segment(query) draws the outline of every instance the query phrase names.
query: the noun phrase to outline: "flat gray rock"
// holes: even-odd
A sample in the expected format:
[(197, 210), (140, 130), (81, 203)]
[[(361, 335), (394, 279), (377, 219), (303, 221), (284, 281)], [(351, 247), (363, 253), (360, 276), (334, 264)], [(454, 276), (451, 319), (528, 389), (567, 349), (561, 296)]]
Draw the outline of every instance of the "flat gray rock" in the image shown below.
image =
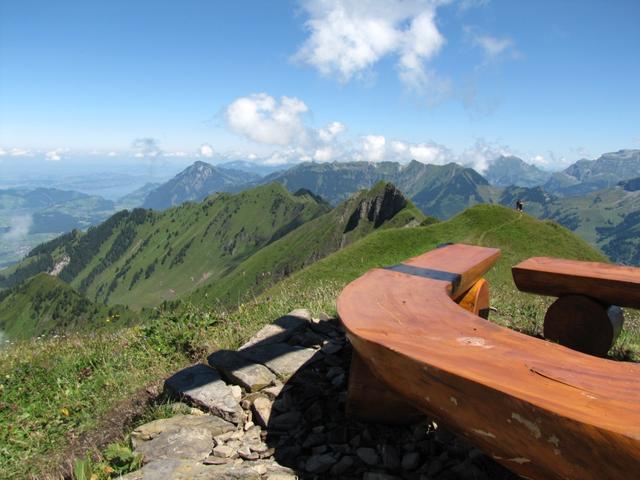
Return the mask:
[(143, 442), (151, 440), (163, 433), (171, 433), (183, 429), (206, 429), (210, 434), (213, 437), (235, 430), (235, 426), (233, 424), (213, 415), (176, 415), (169, 418), (156, 420), (143, 425), (137, 428), (132, 432), (131, 436), (134, 447)]
[(225, 420), (238, 424), (243, 422), (243, 412), (238, 402), (234, 397), (230, 388), (221, 378), (217, 371), (204, 365), (198, 364), (182, 370), (178, 372), (165, 381), (165, 389), (174, 394), (208, 410)]
[(192, 477), (195, 480), (256, 480), (261, 479), (263, 475), (290, 473), (294, 472), (271, 461), (265, 460), (259, 460), (257, 461), (246, 461), (242, 463), (230, 463), (223, 465), (201, 465), (194, 473)]
[(149, 463), (141, 469), (121, 477), (122, 480), (185, 480), (193, 478), (193, 473), (200, 469), (200, 464), (192, 461), (172, 459), (166, 459)]
[(283, 343), (277, 343), (268, 345), (250, 347), (239, 351), (239, 354), (249, 360), (265, 365), (279, 377), (285, 379), (289, 377), (308, 362), (319, 360), (322, 355), (317, 355), (317, 351), (313, 349), (293, 346)]
[(272, 324), (266, 325), (247, 341), (239, 350), (258, 345), (261, 346), (284, 342), (290, 338), (295, 333), (301, 330), (308, 325), (311, 318), (308, 310), (294, 310), (288, 314), (275, 320)]
[(219, 370), (225, 378), (230, 382), (240, 386), (251, 392), (256, 392), (272, 384), (276, 378), (274, 374), (267, 368), (263, 365), (253, 362), (242, 356), (235, 351), (225, 350), (220, 350), (208, 356), (208, 364)]
[(136, 442), (135, 452), (142, 455), (145, 463), (149, 463), (155, 461), (169, 459), (201, 461), (208, 457), (213, 448), (213, 439), (209, 431), (203, 428), (182, 428), (174, 431), (165, 431), (151, 440), (140, 442)]

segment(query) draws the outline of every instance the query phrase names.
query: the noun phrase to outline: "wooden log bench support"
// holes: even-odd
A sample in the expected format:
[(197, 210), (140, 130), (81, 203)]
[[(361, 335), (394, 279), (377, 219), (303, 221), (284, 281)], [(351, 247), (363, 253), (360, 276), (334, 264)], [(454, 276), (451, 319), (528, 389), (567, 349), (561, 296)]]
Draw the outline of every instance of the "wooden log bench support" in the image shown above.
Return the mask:
[(519, 290), (536, 294), (559, 297), (549, 308), (544, 319), (544, 337), (581, 352), (604, 357), (612, 346), (622, 330), (624, 317), (621, 307), (640, 308), (640, 269), (631, 267), (594, 262), (586, 262), (545, 257), (534, 257), (514, 266), (512, 270), (514, 281)]
[[(347, 286), (337, 300), (338, 312), (354, 349), (355, 358), (350, 387), (359, 382), (359, 395), (350, 396), (348, 406), (350, 413), (360, 409), (390, 417), (410, 417), (416, 411), (429, 415), (515, 472), (530, 479), (586, 480), (627, 478), (640, 468), (640, 364), (617, 362), (583, 354), (560, 345), (522, 334), (486, 321), (477, 314), (488, 308), (488, 287), (481, 279), (500, 255), (496, 249), (456, 244), (428, 252), (394, 267), (373, 269)], [(377, 408), (386, 401), (388, 409)], [(617, 296), (604, 300), (619, 300)], [(406, 402), (412, 409), (402, 407)]]

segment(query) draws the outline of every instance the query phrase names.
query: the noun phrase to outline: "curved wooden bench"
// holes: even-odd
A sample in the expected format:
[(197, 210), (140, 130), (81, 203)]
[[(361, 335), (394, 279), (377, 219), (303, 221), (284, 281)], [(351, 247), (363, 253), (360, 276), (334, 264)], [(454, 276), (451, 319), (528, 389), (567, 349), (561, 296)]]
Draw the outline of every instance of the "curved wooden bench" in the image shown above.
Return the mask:
[(371, 270), (345, 288), (337, 302), (338, 312), (357, 354), (378, 378), (418, 409), (434, 417), (516, 473), (532, 479), (625, 479), (640, 467), (640, 365), (597, 358), (495, 325), (463, 309), (452, 300), (472, 288), (498, 258), (499, 250), (465, 245), (452, 245), (426, 253), (395, 267)]

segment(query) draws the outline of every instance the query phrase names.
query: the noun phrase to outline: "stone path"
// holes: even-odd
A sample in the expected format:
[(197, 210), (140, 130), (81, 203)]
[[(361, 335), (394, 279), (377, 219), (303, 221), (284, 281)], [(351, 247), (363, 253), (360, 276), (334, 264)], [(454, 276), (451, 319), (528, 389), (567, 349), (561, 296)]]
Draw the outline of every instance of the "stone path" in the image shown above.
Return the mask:
[(280, 480), (334, 478), (374, 480), (406, 479), (411, 480), (511, 480), (519, 478), (499, 466), (481, 452), (426, 419), (412, 426), (396, 427), (363, 423), (344, 416), (351, 348), (337, 321), (329, 318), (313, 319), (307, 310), (297, 310), (266, 326), (237, 351), (218, 351), (209, 356), (207, 365), (195, 365), (175, 374), (165, 382), (165, 391), (183, 402), (175, 405), (188, 413), (142, 425), (131, 434), (134, 450), (144, 456), (144, 468), (123, 477), (128, 480), (245, 479)]

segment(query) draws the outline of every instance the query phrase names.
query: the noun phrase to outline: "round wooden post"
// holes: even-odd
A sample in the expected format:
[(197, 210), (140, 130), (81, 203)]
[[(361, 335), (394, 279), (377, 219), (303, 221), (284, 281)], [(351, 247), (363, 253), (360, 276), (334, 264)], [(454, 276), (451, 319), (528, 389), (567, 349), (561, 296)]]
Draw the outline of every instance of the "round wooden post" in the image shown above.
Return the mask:
[(567, 295), (559, 298), (549, 307), (544, 320), (544, 337), (569, 348), (588, 354), (604, 357), (607, 353), (619, 335), (624, 321), (623, 312), (620, 307), (606, 305), (584, 295)]

